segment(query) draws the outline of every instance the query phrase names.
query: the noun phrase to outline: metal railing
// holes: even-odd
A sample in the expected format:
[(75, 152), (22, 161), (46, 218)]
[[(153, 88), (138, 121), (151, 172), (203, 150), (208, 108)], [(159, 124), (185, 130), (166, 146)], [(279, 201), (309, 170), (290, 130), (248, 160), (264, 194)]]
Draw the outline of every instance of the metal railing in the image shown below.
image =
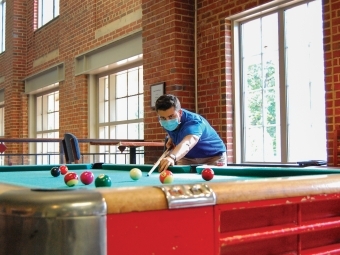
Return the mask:
[[(59, 143), (59, 152), (41, 153), (6, 153), (6, 151), (0, 153), (0, 165), (22, 165), (45, 164), (65, 164), (65, 157), (61, 138), (0, 138), (0, 145), (5, 145), (7, 146), (11, 143)], [(117, 146), (117, 152), (97, 152), (81, 153), (81, 158), (78, 163), (99, 163), (97, 162), (128, 164), (130, 161), (130, 149), (133, 149), (128, 147), (123, 150)], [(78, 139), (79, 143), (86, 143), (90, 144), (93, 142), (99, 143), (103, 142), (107, 143), (110, 142), (114, 143), (120, 140), (110, 139)], [(144, 164), (144, 151), (142, 146), (137, 148), (133, 148), (136, 155), (136, 163), (140, 164)], [(130, 140), (139, 142), (143, 140)]]
[[(65, 161), (64, 154), (54, 153), (38, 154), (29, 153), (25, 154), (0, 154), (0, 165), (21, 165), (40, 164), (52, 164), (62, 164), (66, 163)], [(82, 153), (79, 163), (96, 163), (100, 162), (129, 164), (130, 156), (128, 152), (122, 152), (124, 153), (118, 152), (120, 153)], [(144, 156), (144, 151), (139, 151), (135, 154), (139, 155)], [(117, 160), (112, 160), (112, 158), (119, 158), (118, 163)], [(44, 158), (44, 161), (42, 163), (40, 158)], [(58, 162), (56, 162), (55, 158), (59, 158)], [(137, 159), (141, 159), (138, 156)], [(144, 163), (139, 161), (138, 163)]]

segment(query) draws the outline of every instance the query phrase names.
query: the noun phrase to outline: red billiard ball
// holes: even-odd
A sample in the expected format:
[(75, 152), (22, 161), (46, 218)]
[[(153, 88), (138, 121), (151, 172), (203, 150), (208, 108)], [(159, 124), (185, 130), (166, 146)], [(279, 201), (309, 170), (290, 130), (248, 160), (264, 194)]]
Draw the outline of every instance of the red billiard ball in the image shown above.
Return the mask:
[(60, 174), (61, 173), (59, 168), (57, 167), (52, 167), (50, 172), (53, 177), (58, 177)]
[(77, 174), (73, 172), (68, 172), (64, 177), (64, 181), (66, 185), (70, 187), (75, 186), (78, 182), (79, 178)]
[(172, 172), (168, 170), (165, 170), (161, 172), (159, 176), (160, 182), (164, 184), (169, 184), (173, 182), (174, 178), (173, 174)]
[(81, 182), (86, 185), (88, 185), (92, 183), (94, 179), (94, 174), (90, 171), (85, 171), (81, 173), (80, 178)]
[(68, 167), (65, 165), (61, 165), (59, 168), (62, 175), (65, 175), (68, 171)]
[(207, 181), (211, 181), (209, 180), (213, 179), (214, 175), (214, 171), (213, 170), (209, 168), (205, 168), (202, 172), (201, 174), (203, 179)]

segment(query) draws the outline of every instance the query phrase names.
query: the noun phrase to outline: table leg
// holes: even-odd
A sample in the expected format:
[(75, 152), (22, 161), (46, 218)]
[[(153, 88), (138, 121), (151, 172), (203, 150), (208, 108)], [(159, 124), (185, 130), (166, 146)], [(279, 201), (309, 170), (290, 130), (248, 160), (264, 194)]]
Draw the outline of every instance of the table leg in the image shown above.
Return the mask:
[(136, 147), (131, 146), (130, 149), (130, 164), (136, 164)]

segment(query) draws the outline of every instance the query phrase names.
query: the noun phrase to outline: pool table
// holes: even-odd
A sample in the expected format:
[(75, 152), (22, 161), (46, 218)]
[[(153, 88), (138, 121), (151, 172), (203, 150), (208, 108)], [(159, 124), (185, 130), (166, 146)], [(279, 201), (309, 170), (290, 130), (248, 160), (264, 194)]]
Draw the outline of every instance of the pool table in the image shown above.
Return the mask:
[[(113, 185), (109, 188), (95, 188), (94, 184), (86, 185), (79, 182), (75, 187), (69, 187), (64, 184), (63, 176), (54, 177), (49, 173), (53, 165), (27, 166), (0, 166), (0, 254), (23, 255), (47, 254), (118, 255), (145, 254), (163, 255), (167, 254), (238, 255), (257, 254), (340, 254), (340, 169), (323, 166), (319, 167), (308, 167), (194, 166), (174, 166), (169, 169), (174, 173), (174, 183), (165, 185), (160, 183), (157, 171), (146, 177), (152, 165), (80, 164), (70, 164), (68, 168), (79, 175), (85, 170), (93, 171), (95, 177), (103, 173), (111, 177)], [(134, 181), (129, 176), (129, 170), (136, 167), (144, 171), (141, 180)], [(215, 175), (211, 181), (204, 181), (200, 174), (204, 168), (214, 169)]]

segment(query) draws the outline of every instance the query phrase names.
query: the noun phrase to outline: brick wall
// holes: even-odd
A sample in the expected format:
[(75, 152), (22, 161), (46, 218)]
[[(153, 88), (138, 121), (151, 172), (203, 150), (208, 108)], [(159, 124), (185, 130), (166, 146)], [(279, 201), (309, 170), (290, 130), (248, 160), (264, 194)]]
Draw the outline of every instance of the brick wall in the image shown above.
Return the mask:
[[(141, 8), (141, 0), (103, 1), (95, 1), (73, 0), (71, 1), (60, 1), (60, 16), (50, 22), (44, 26), (36, 30), (37, 24), (37, 16), (35, 12), (37, 8), (37, 1), (7, 1), (6, 51), (0, 55), (0, 77), (5, 77), (5, 81), (0, 84), (0, 89), (5, 88), (5, 135), (9, 138), (24, 138), (28, 137), (27, 95), (24, 94), (24, 78), (37, 73), (60, 63), (64, 63), (65, 69), (65, 80), (59, 84), (60, 100), (60, 137), (66, 132), (71, 132), (82, 138), (88, 138), (88, 104), (87, 75), (81, 75), (75, 76), (75, 56), (94, 49), (141, 28), (141, 19), (133, 22), (100, 36), (96, 36), (96, 30), (116, 20), (123, 19), (127, 15)], [(27, 153), (27, 147), (20, 148), (10, 143), (7, 152), (18, 153)], [(37, 59), (43, 58), (53, 51), (58, 53), (52, 58), (36, 63)]]
[[(81, 75), (75, 76), (75, 57), (83, 53), (101, 46), (119, 37), (129, 33), (141, 27), (141, 21), (132, 23), (126, 26), (100, 37), (96, 37), (95, 32), (98, 29), (116, 20), (122, 18), (140, 7), (140, 1), (102, 1), (98, 2), (94, 1), (72, 0), (72, 1), (60, 1), (60, 16), (49, 24), (36, 31), (33, 30), (33, 20), (28, 23), (32, 25), (29, 30), (30, 46), (27, 51), (29, 55), (27, 69), (28, 74), (37, 72), (59, 63), (64, 62), (65, 66), (65, 80), (59, 85), (60, 99), (60, 134), (67, 132), (71, 132), (77, 136), (84, 138), (88, 137), (87, 118), (88, 120), (87, 89), (87, 75)], [(32, 62), (54, 50), (59, 50), (59, 56), (41, 65), (34, 66)], [(31, 12), (28, 16), (33, 17), (34, 4), (33, 1), (28, 4)]]
[(324, 0), (323, 3), (324, 35), (324, 52), (325, 74), (326, 105), (326, 119), (328, 163), (331, 164), (334, 162), (333, 155), (333, 143), (335, 142), (333, 139), (333, 130), (340, 125), (340, 81), (339, 77), (340, 71), (340, 32), (339, 28), (340, 22), (339, 18), (340, 6), (340, 1), (334, 1)]
[[(27, 116), (27, 97), (24, 93), (24, 87), (22, 81), (26, 74), (26, 50), (27, 46), (26, 35), (26, 4), (22, 1), (6, 1), (6, 11), (8, 23), (6, 27), (6, 52), (0, 55), (0, 60), (3, 64), (1, 65), (0, 76), (5, 78), (4, 81), (0, 85), (1, 89), (5, 88), (5, 98), (11, 103), (5, 104), (5, 133), (6, 137), (24, 137), (28, 135)], [(11, 144), (9, 147), (20, 153), (27, 150), (27, 145), (17, 144)]]
[[(164, 140), (165, 133), (159, 124), (157, 116), (155, 112), (151, 107), (150, 96), (150, 86), (161, 82), (166, 82), (165, 92), (173, 94), (180, 98), (182, 107), (191, 110), (195, 110), (194, 99), (195, 98), (194, 89), (194, 9), (191, 1), (182, 1), (184, 0), (170, 1), (165, 0), (161, 1), (143, 1), (143, 57), (145, 114), (144, 119), (145, 125), (145, 140)], [(146, 161), (151, 162), (155, 162), (160, 155), (150, 154), (146, 154)]]
[[(228, 148), (228, 162), (233, 162), (234, 153), (233, 148), (234, 139), (233, 126), (232, 75), (231, 23), (225, 18), (272, 1), (257, 0), (229, 1), (208, 1), (198, 0), (197, 24), (198, 100), (198, 112), (208, 119), (226, 143)], [(167, 93), (172, 93), (188, 101), (187, 96), (190, 95), (189, 104), (184, 102), (183, 106), (194, 110), (193, 102), (194, 90), (193, 84), (179, 91), (173, 84), (186, 84), (185, 80), (178, 75), (171, 73), (173, 65), (180, 65), (181, 62), (173, 63), (172, 58), (168, 58), (168, 62), (159, 60), (167, 55), (160, 56), (164, 47), (172, 49), (174, 56), (179, 54), (183, 42), (179, 39), (170, 41), (165, 38), (152, 37), (154, 33), (168, 30), (174, 20), (181, 20), (181, 1), (143, 1), (143, 20), (144, 54), (145, 90), (148, 90), (151, 84), (161, 81), (165, 81), (171, 84), (165, 88)], [(340, 51), (339, 23), (340, 1), (323, 1), (324, 13), (325, 54), (327, 101), (327, 116), (328, 162), (332, 165), (332, 147), (333, 141), (332, 132), (340, 120), (340, 107), (339, 78), (338, 73), (340, 72), (338, 56)], [(150, 109), (145, 115), (148, 131), (145, 138), (152, 139), (158, 139), (162, 131), (159, 127), (153, 113)], [(172, 14), (169, 18), (168, 25), (163, 25), (164, 15), (152, 15), (161, 5), (166, 5), (168, 10), (172, 6)], [(184, 1), (184, 5), (187, 4), (188, 11), (193, 15), (194, 1)], [(193, 70), (193, 66), (187, 66), (188, 70)], [(150, 97), (146, 94), (146, 101)], [(177, 81), (173, 82), (176, 76)], [(165, 46), (164, 41), (168, 42)]]
[[(237, 8), (237, 4), (219, 5), (217, 2), (209, 4), (199, 1), (198, 5), (199, 9), (197, 16), (197, 21), (198, 69), (198, 103), (199, 113), (208, 119), (226, 143), (228, 152), (228, 162), (233, 162), (233, 130), (232, 107), (232, 79), (231, 75), (232, 71), (231, 54), (231, 29), (229, 21), (224, 20), (233, 8), (232, 5)], [(229, 9), (224, 7), (229, 6)]]

